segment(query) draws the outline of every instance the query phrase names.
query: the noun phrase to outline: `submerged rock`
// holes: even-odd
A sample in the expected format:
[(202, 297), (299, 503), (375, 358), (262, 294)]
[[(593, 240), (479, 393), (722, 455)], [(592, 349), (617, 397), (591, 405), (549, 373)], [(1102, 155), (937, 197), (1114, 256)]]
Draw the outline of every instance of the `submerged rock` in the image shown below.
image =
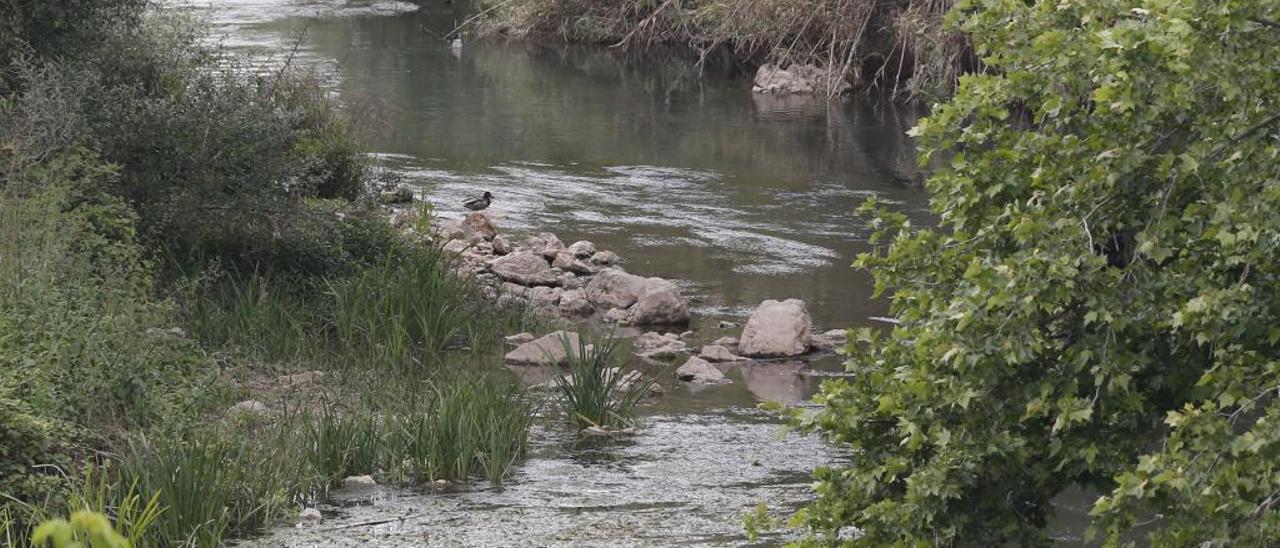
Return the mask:
[(720, 346), (729, 347), (734, 347), (739, 345), (739, 339), (734, 337), (721, 337), (714, 340), (711, 344)]
[(658, 324), (662, 325), (687, 323), (690, 319), (688, 304), (681, 295), (679, 288), (669, 281), (656, 277), (647, 279), (632, 311), (632, 323), (640, 325), (649, 325)]
[(721, 362), (746, 361), (746, 358), (733, 354), (730, 350), (723, 346), (717, 345), (708, 345), (702, 347), (699, 357), (705, 360), (713, 362)]
[(768, 300), (764, 301), (751, 316), (744, 329), (739, 344), (739, 350), (742, 355), (750, 357), (790, 357), (802, 355), (808, 352), (811, 322), (805, 303), (797, 299), (788, 299), (784, 301)]
[(723, 373), (711, 363), (698, 357), (690, 357), (686, 363), (682, 365), (677, 369), (675, 374), (678, 379), (683, 381), (699, 383), (717, 383), (725, 380)]
[(602, 271), (593, 278), (586, 287), (587, 299), (594, 305), (601, 308), (616, 308), (623, 309), (631, 307), (640, 297), (647, 287), (648, 280), (642, 277), (611, 269)]
[(594, 254), (590, 259), (591, 263), (602, 266), (613, 266), (621, 263), (621, 258), (616, 253), (609, 251), (602, 251)]
[(559, 365), (567, 362), (571, 351), (576, 358), (580, 351), (580, 338), (577, 332), (558, 331), (520, 345), (515, 349), (505, 355), (505, 360), (510, 363), (520, 365)]
[(649, 359), (663, 361), (673, 360), (682, 354), (691, 352), (691, 348), (675, 334), (670, 333), (662, 334), (655, 332), (647, 332), (633, 340), (633, 346), (639, 356)]
[(849, 91), (852, 87), (844, 78), (840, 72), (809, 64), (792, 64), (785, 68), (775, 64), (767, 63), (759, 68), (754, 78), (753, 93), (784, 95), (793, 94), (809, 94), (838, 95)]
[(845, 345), (846, 335), (846, 330), (830, 330), (824, 333), (811, 335), (811, 346), (815, 351), (830, 352)]
[(557, 278), (543, 258), (533, 253), (527, 252), (517, 252), (502, 257), (493, 262), (493, 272), (504, 280), (516, 283), (525, 286), (552, 285), (557, 284)]

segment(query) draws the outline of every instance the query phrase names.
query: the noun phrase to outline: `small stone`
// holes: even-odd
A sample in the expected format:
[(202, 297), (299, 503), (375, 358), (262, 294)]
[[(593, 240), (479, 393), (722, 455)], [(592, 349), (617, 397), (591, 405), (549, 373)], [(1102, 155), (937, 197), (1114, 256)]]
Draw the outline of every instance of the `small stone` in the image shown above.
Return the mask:
[(301, 523), (318, 523), (323, 521), (323, 516), (319, 510), (315, 508), (305, 508), (298, 514), (298, 521)]
[(737, 346), (739, 343), (739, 339), (734, 337), (721, 337), (714, 340), (711, 344), (720, 346), (729, 347)]
[(676, 370), (676, 376), (679, 380), (700, 383), (715, 383), (725, 380), (723, 373), (711, 363), (698, 357), (692, 357)]
[(505, 237), (499, 235), (495, 235), (491, 242), (493, 253), (497, 255), (508, 255), (512, 250), (510, 244)]
[(749, 359), (734, 354), (725, 347), (716, 345), (703, 346), (700, 352), (699, 357), (711, 362), (721, 362), (744, 361)]
[(227, 414), (230, 417), (241, 417), (251, 419), (262, 417), (268, 413), (268, 407), (262, 402), (255, 400), (245, 400), (235, 404), (228, 409)]
[(570, 352), (576, 355), (580, 352), (580, 337), (576, 332), (558, 331), (520, 345), (505, 355), (505, 360), (510, 363), (518, 365), (561, 365), (568, 361)]
[(568, 317), (581, 317), (590, 316), (595, 310), (587, 300), (583, 289), (574, 289), (562, 292), (559, 304), (559, 309), (561, 314)]
[(459, 239), (449, 240), (443, 247), (443, 250), (447, 253), (454, 256), (459, 256), (471, 246), (467, 241)]
[(529, 333), (525, 332), (505, 337), (504, 339), (506, 343), (519, 346), (518, 345), (533, 341), (536, 337)]
[(695, 334), (693, 330), (687, 330), (680, 334), (680, 338), (688, 340), (693, 338)]
[(610, 251), (602, 251), (594, 254), (590, 259), (591, 263), (602, 266), (611, 266), (621, 263), (621, 259), (617, 254)]
[(352, 476), (346, 477), (343, 481), (343, 488), (353, 490), (375, 488), (377, 485), (376, 481), (369, 475), (362, 475), (360, 476)]
[(720, 329), (731, 329), (737, 327), (737, 324), (727, 321), (722, 320), (718, 322), (717, 327)]
[(554, 259), (559, 252), (565, 250), (565, 246), (557, 236), (551, 233), (542, 233), (537, 236), (543, 242), (543, 246), (540, 251), (544, 258), (549, 261)]
[(591, 242), (583, 240), (584, 241), (578, 241), (568, 246), (567, 251), (577, 258), (588, 259), (597, 253), (595, 245)]
[(616, 308), (610, 308), (602, 317), (602, 321), (609, 323), (613, 323), (621, 325), (626, 325), (630, 324), (630, 312), (624, 309)]
[(587, 436), (599, 437), (602, 436), (609, 436), (610, 432), (607, 430), (598, 426), (590, 426), (581, 430), (581, 434)]
[(651, 397), (656, 397), (661, 396), (665, 394), (665, 389), (662, 385), (655, 382), (651, 384), (648, 388), (648, 395)]
[(497, 230), (495, 226), (487, 215), (481, 212), (473, 212), (467, 214), (462, 222), (462, 227), (467, 234), (469, 238), (474, 236), (486, 241), (491, 240), (497, 235)]

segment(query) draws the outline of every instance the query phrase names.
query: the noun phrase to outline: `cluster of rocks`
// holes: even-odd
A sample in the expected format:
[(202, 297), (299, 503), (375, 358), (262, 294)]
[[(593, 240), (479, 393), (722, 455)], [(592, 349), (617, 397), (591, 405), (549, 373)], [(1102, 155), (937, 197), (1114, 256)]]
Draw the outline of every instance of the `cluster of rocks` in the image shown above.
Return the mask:
[(566, 246), (555, 234), (543, 233), (514, 244), (498, 232), (491, 219), (483, 213), (475, 212), (458, 221), (439, 221), (435, 234), (444, 242), (443, 249), (458, 258), (460, 271), (490, 285), (499, 296), (499, 303), (510, 304), (517, 300), (526, 300), (539, 312), (571, 319), (599, 318), (604, 321), (626, 325), (670, 325), (688, 323), (690, 316), (688, 304), (676, 284), (661, 278), (640, 276), (628, 273), (620, 266), (621, 258), (611, 251), (600, 250), (590, 241), (578, 241)]

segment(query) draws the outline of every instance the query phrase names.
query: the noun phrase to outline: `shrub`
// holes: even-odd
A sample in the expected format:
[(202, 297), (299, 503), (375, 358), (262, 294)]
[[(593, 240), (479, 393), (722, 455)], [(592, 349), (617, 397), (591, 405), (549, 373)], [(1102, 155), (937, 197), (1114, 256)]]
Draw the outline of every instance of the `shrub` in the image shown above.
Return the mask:
[[(1279, 398), (1280, 372), (1280, 197), (1275, 160), (1280, 114), (1276, 3), (1175, 0), (1161, 2), (980, 0), (961, 4), (962, 24), (996, 74), (965, 77), (954, 100), (940, 106), (915, 131), (922, 139), (923, 159), (939, 161), (927, 185), (941, 228), (916, 229), (902, 216), (884, 212), (874, 222), (892, 244), (857, 261), (875, 275), (877, 291), (892, 291), (892, 311), (902, 324), (883, 334), (864, 329), (850, 346), (849, 379), (823, 383), (820, 412), (800, 422), (848, 448), (849, 464), (816, 471), (818, 499), (799, 518), (819, 536), (811, 544), (882, 545), (969, 544), (1043, 544), (1053, 496), (1078, 483), (1107, 493), (1092, 508), (1108, 544), (1119, 544), (1140, 516), (1160, 516), (1150, 543), (1157, 546), (1266, 545), (1280, 538)], [(861, 536), (838, 535), (844, 527), (858, 527)]]

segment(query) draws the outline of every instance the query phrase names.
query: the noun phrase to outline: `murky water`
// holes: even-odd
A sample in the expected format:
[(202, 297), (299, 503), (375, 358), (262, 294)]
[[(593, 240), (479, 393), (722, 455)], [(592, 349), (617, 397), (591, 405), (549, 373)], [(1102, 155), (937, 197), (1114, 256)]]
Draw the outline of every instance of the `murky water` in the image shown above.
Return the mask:
[[(849, 268), (869, 232), (853, 211), (869, 197), (880, 198), (925, 223), (925, 201), (906, 132), (920, 113), (916, 108), (860, 100), (834, 105), (811, 99), (754, 96), (740, 76), (707, 73), (687, 62), (640, 57), (600, 48), (542, 48), (525, 44), (471, 43), (455, 49), (442, 37), (470, 15), (464, 3), (315, 0), (171, 0), (205, 14), (214, 25), (214, 39), (267, 65), (305, 63), (328, 75), (334, 92), (367, 115), (378, 162), (419, 190), (446, 217), (461, 216), (460, 201), (489, 190), (497, 197), (489, 211), (505, 232), (555, 232), (566, 242), (585, 238), (624, 257), (628, 271), (674, 279), (693, 299), (699, 343), (737, 332), (713, 327), (721, 319), (740, 323), (761, 299), (803, 298), (820, 330), (871, 324), (884, 305), (870, 300), (870, 277)], [(446, 492), (378, 491), (330, 501), (324, 525), (277, 529), (247, 545), (619, 546), (738, 545), (745, 543), (740, 517), (762, 500), (775, 509), (795, 508), (811, 496), (805, 471), (838, 461), (838, 454), (812, 437), (779, 438), (777, 422), (753, 408), (759, 401), (803, 402), (826, 376), (840, 373), (839, 359), (742, 365), (729, 372), (732, 384), (692, 388), (669, 380), (667, 395), (645, 408), (649, 419), (636, 437), (597, 448), (575, 447), (554, 430), (535, 435), (533, 456), (502, 489), (472, 486)], [(1053, 534), (1061, 540), (1078, 539), (1088, 496), (1066, 498)]]

